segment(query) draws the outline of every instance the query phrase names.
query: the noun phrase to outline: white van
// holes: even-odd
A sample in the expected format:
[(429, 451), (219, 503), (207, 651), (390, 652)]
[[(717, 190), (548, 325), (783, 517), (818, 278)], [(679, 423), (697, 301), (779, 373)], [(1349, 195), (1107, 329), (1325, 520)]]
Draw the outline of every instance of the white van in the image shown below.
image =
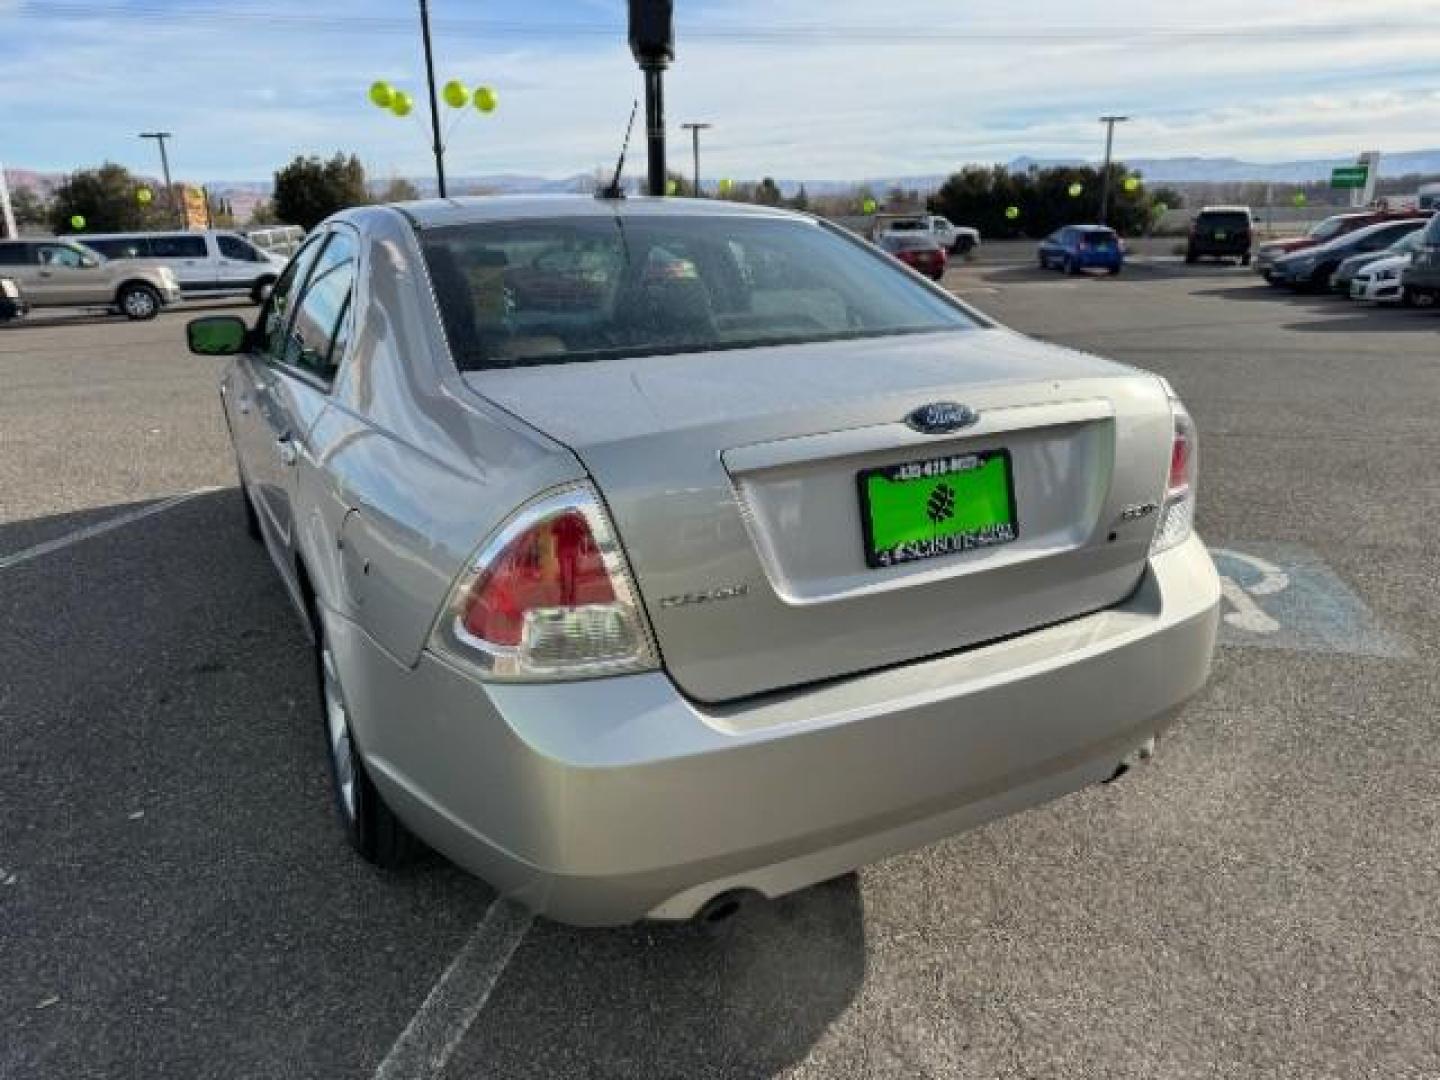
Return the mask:
[(215, 230), (198, 231), (95, 234), (77, 237), (87, 246), (112, 259), (125, 259), (169, 266), (178, 279), (184, 296), (191, 299), (215, 296), (247, 295), (255, 303), (261, 303), (285, 265), (285, 259), (268, 253), (234, 232)]

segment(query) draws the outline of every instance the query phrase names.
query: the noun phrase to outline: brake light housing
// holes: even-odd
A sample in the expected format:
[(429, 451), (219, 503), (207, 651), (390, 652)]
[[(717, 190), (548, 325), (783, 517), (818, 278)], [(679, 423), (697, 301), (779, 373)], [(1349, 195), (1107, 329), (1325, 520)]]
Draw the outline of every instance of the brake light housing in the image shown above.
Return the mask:
[(1151, 547), (1151, 554), (1157, 554), (1174, 547), (1188, 539), (1193, 531), (1198, 471), (1198, 448), (1196, 428), (1193, 419), (1167, 383), (1166, 388), (1169, 393), (1173, 427), (1165, 490), (1160, 517)]
[(431, 650), (491, 681), (556, 681), (655, 670), (659, 658), (627, 564), (597, 493), (588, 483), (555, 490), (525, 505), (491, 536), (457, 581), (432, 633)]

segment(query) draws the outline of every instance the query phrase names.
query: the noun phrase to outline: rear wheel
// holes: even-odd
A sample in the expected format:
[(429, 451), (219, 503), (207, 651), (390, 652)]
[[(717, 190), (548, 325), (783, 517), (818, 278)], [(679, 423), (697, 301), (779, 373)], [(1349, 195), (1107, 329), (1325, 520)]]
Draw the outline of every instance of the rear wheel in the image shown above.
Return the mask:
[(1193, 249), (1187, 249), (1185, 256), (1185, 260), (1186, 264), (1195, 264), (1198, 260), (1198, 256)]
[(1109, 276), (1115, 276), (1120, 274), (1122, 270), (1122, 267), (1118, 265), (1108, 270)]
[(1247, 251), (1241, 255), (1240, 261), (1242, 266), (1248, 267), (1251, 263), (1251, 253)]
[(1064, 272), (1068, 275), (1077, 275), (1079, 272), (1079, 266), (1073, 258), (1067, 256), (1064, 261), (1063, 266)]
[(1407, 306), (1417, 308), (1432, 308), (1436, 306), (1438, 297), (1436, 292), (1409, 286), (1404, 286), (1402, 294), (1402, 302)]
[(383, 868), (397, 868), (411, 860), (419, 844), (386, 805), (368, 776), (354, 739), (350, 724), (350, 716), (336, 658), (322, 620), (311, 603), (311, 615), (316, 641), (316, 660), (329, 768), (335, 804), (350, 844), (363, 859)]
[(151, 286), (141, 283), (133, 283), (123, 286), (117, 297), (117, 303), (122, 313), (132, 320), (142, 321), (155, 318), (161, 308), (161, 300), (158, 292)]

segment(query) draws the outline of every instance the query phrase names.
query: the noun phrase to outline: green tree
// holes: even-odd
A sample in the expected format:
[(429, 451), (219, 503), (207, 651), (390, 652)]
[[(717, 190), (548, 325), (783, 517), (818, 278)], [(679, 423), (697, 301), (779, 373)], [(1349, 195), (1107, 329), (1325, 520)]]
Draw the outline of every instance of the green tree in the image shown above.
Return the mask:
[(421, 196), (419, 190), (413, 182), (406, 178), (397, 175), (391, 178), (384, 189), (380, 192), (377, 202), (388, 203), (418, 200)]
[(676, 170), (667, 170), (667, 191), (673, 191), (674, 197), (693, 197), (694, 193), (692, 181)]
[(18, 187), (11, 190), (11, 204), (17, 227), (21, 234), (43, 232), (49, 229), (50, 211), (48, 201), (30, 187)]
[(254, 204), (247, 222), (248, 227), (259, 228), (282, 224), (273, 207), (273, 203), (269, 200), (263, 200)]
[(789, 201), (789, 207), (795, 210), (804, 212), (810, 210), (810, 200), (805, 186), (802, 182), (797, 192)]
[(85, 219), (87, 232), (126, 232), (158, 227), (164, 224), (163, 196), (148, 205), (141, 203), (136, 194), (143, 185), (123, 166), (108, 162), (98, 168), (78, 171), (70, 175), (56, 190), (49, 207), (49, 224), (56, 233), (72, 232), (71, 218), (78, 215)]
[(276, 172), (273, 199), (274, 211), (283, 222), (311, 230), (330, 215), (349, 207), (366, 204), (369, 200), (363, 166), (357, 156), (337, 153), (326, 162), (317, 156), (298, 156), (289, 164)]
[(783, 194), (775, 180), (769, 176), (765, 176), (755, 190), (754, 195), (754, 201), (762, 205), (771, 206), (780, 206), (784, 200)]

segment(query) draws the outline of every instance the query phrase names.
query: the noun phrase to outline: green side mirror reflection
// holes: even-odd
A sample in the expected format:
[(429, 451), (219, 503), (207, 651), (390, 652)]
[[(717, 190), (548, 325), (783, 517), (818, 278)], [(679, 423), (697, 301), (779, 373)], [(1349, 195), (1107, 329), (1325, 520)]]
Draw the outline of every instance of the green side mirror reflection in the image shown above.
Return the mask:
[(187, 339), (190, 352), (207, 356), (232, 355), (241, 352), (245, 347), (248, 335), (248, 329), (244, 321), (234, 316), (214, 316), (191, 320), (187, 326)]

